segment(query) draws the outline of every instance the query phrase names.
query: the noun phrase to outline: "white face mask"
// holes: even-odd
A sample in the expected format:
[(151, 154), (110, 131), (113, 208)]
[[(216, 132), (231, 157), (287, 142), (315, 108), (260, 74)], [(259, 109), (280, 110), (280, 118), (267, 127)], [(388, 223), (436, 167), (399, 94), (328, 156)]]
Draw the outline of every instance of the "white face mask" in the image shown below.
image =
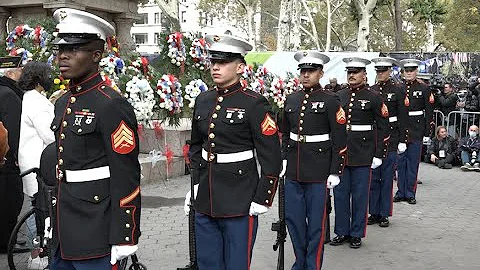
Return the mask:
[(469, 135), (472, 139), (473, 138), (477, 136), (477, 132), (473, 131), (469, 131)]

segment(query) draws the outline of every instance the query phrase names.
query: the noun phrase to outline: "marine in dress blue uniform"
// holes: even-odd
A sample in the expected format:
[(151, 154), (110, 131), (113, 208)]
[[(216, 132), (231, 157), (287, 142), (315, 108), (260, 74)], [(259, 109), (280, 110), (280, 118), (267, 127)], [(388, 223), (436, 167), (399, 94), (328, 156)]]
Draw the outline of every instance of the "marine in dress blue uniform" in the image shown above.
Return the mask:
[(58, 159), (57, 166), (58, 191), (57, 198), (57, 217), (54, 233), (54, 256), (51, 269), (116, 269), (116, 261), (135, 252), (140, 234), (140, 166), (138, 160), (138, 144), (137, 123), (133, 108), (124, 97), (106, 84), (98, 72), (98, 64), (101, 59), (106, 37), (113, 35), (114, 29), (109, 23), (98, 17), (89, 13), (72, 9), (59, 9), (53, 14), (58, 23), (58, 35), (54, 43), (58, 51), (56, 57), (63, 76), (70, 80), (69, 91), (58, 99), (55, 105), (55, 115), (51, 128), (55, 134)]
[(381, 96), (366, 86), (366, 65), (370, 64), (369, 60), (356, 57), (342, 59), (346, 64), (349, 87), (336, 93), (340, 98), (341, 104), (346, 113), (347, 119), (347, 152), (346, 165), (339, 185), (334, 188), (335, 228), (336, 237), (329, 243), (335, 246), (350, 242), (350, 248), (361, 248), (361, 238), (366, 236), (367, 214), (371, 169), (375, 169), (382, 164), (382, 159), (386, 158), (389, 137), (388, 124), (388, 108), (383, 102)]
[(427, 85), (417, 79), (418, 66), (422, 63), (418, 60), (414, 59), (406, 59), (401, 61), (405, 74), (405, 83), (406, 99), (405, 103), (408, 110), (408, 139), (407, 150), (403, 153), (399, 155), (398, 166), (398, 178), (397, 185), (398, 189), (394, 198), (394, 202), (406, 201), (410, 204), (416, 204), (416, 196), (417, 178), (422, 149), (422, 143), (429, 144), (434, 125), (433, 115), (434, 101), (434, 96)]
[(395, 59), (388, 57), (381, 57), (372, 59), (374, 63), (377, 74), (377, 83), (370, 88), (381, 95), (388, 109), (389, 115), (389, 128), (390, 136), (387, 157), (383, 160), (382, 165), (372, 171), (372, 178), (370, 186), (369, 207), (370, 216), (368, 219), (368, 225), (379, 223), (380, 227), (389, 227), (389, 222), (388, 216), (392, 216), (393, 204), (393, 177), (395, 173), (397, 161), (397, 152), (402, 153), (406, 150), (407, 134), (407, 125), (408, 115), (406, 105), (406, 93), (400, 84), (394, 82), (390, 77), (393, 65), (394, 66), (399, 64)]
[(295, 59), (299, 62), (300, 78), (303, 87), (298, 91), (287, 96), (280, 127), (282, 134), (282, 157), (286, 166), (285, 201), (286, 222), (295, 253), (295, 262), (291, 270), (316, 270), (321, 269), (323, 261), (323, 247), (325, 230), (329, 230), (325, 225), (326, 214), (327, 186), (332, 189), (340, 180), (338, 176), (342, 174), (346, 156), (346, 116), (337, 96), (331, 91), (322, 89), (318, 81), (323, 74), (323, 66), (330, 60), (327, 56), (315, 51), (305, 51), (295, 53)]
[[(230, 36), (207, 36), (206, 40), (210, 45), (209, 52), (212, 63), (211, 74), (217, 85), (213, 90), (204, 92), (197, 97), (193, 114), (190, 153), (193, 179), (197, 192), (194, 205), (195, 213), (195, 225), (197, 256), (199, 270), (245, 270), (249, 269), (258, 223), (258, 215), (266, 212), (272, 203), (276, 190), (281, 163), (280, 156), (281, 152), (277, 126), (268, 101), (261, 95), (246, 88), (239, 80), (245, 64), (244, 55), (253, 47), (244, 40)], [(261, 167), (260, 177), (257, 168), (257, 160)], [(187, 204), (191, 195), (187, 193), (186, 202)]]

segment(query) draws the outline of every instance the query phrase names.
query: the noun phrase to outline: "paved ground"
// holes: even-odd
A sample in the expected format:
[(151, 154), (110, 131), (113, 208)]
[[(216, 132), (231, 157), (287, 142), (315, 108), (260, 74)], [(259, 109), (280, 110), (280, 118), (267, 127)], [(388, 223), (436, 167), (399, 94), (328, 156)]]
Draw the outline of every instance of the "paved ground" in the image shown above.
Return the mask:
[[(463, 172), (458, 168), (444, 170), (422, 163), (419, 176), (425, 184), (419, 185), (417, 194), (418, 204), (413, 206), (403, 202), (394, 204), (394, 215), (389, 228), (381, 228), (375, 225), (369, 227), (361, 249), (357, 250), (350, 249), (347, 245), (338, 247), (326, 245), (324, 269), (336, 269), (373, 270), (377, 269), (398, 270), (422, 269), (469, 270), (480, 270), (480, 173), (470, 172)], [(151, 270), (173, 270), (186, 264), (188, 251), (188, 220), (183, 213), (183, 196), (189, 188), (189, 177), (187, 176), (143, 187), (142, 233), (139, 256), (141, 261)], [(252, 263), (252, 270), (275, 270), (277, 255), (271, 248), (276, 236), (270, 229), (271, 224), (277, 217), (276, 205), (268, 213), (261, 217)], [(290, 242), (286, 243), (286, 270), (292, 263), (294, 258)], [(0, 269), (6, 269), (6, 259), (3, 254), (0, 258)]]

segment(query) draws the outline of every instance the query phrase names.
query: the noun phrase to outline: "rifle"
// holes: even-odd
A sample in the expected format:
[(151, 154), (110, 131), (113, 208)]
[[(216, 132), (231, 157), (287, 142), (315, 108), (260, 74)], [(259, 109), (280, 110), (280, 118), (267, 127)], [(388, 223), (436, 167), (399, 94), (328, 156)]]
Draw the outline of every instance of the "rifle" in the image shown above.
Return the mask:
[(191, 194), (190, 201), (190, 209), (188, 217), (189, 223), (189, 264), (181, 268), (177, 268), (177, 270), (198, 270), (196, 255), (196, 251), (195, 228), (195, 213), (193, 205), (194, 205), (194, 184), (193, 173), (196, 171), (191, 168), (190, 164), (190, 160), (188, 156), (189, 146), (188, 142), (184, 147), (183, 152), (185, 163), (190, 173), (190, 190)]
[(332, 191), (331, 189), (327, 189), (328, 194), (328, 198), (326, 208), (327, 206), (327, 215), (325, 227), (325, 233), (324, 244), (331, 242), (330, 229), (330, 215), (332, 211), (332, 200), (331, 202), (332, 196)]
[(278, 185), (279, 210), (279, 221), (272, 223), (271, 231), (277, 231), (277, 237), (275, 242), (273, 246), (273, 250), (276, 251), (278, 250), (277, 270), (284, 270), (284, 243), (286, 242), (287, 230), (286, 232), (285, 211), (285, 181), (284, 177), (280, 177)]

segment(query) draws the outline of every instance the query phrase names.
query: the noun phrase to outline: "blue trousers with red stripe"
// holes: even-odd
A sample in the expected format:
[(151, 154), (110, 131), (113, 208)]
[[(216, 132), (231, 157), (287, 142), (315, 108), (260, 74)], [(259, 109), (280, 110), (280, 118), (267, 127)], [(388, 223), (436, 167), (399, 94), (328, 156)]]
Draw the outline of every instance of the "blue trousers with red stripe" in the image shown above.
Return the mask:
[(252, 253), (258, 226), (258, 216), (246, 216), (227, 218), (215, 218), (199, 213), (195, 213), (195, 227), (196, 243), (197, 261), (199, 270), (249, 270)]
[(371, 170), (370, 166), (345, 166), (339, 185), (334, 188), (335, 225), (334, 230), (335, 234), (340, 236), (365, 237), (366, 231), (367, 212), (369, 196), (369, 187), (371, 175)]
[(400, 198), (415, 198), (416, 192), (418, 170), (421, 157), (422, 145), (422, 141), (415, 141), (407, 144), (407, 150), (403, 153), (399, 155), (397, 171), (398, 171), (397, 190), (396, 196)]
[(392, 215), (393, 203), (393, 176), (394, 176), (397, 159), (397, 152), (389, 152), (387, 156), (383, 161), (382, 165), (376, 169), (372, 170), (372, 177), (370, 186), (369, 207), (369, 212), (371, 215), (375, 215), (383, 217), (387, 217)]
[(319, 270), (322, 266), (324, 249), (323, 251), (326, 210), (327, 190), (326, 183), (301, 183), (294, 180), (285, 180), (285, 214), (288, 231), (292, 242), (296, 259), (294, 264), (291, 270)]
[(110, 263), (110, 255), (104, 257), (92, 259), (84, 260), (65, 260), (61, 258), (60, 251), (58, 248), (54, 255), (52, 260), (52, 264), (50, 270), (118, 270), (117, 264), (113, 266)]

